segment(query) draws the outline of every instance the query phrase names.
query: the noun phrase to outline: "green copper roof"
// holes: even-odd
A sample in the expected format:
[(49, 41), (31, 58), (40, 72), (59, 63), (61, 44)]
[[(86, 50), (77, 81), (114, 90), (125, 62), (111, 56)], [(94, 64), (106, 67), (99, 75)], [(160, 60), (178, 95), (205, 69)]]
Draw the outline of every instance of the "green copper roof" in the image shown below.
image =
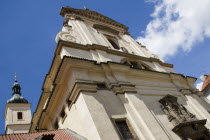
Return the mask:
[(28, 103), (28, 101), (23, 97), (18, 94), (15, 94), (11, 97), (13, 98), (11, 98), (6, 102), (9, 103)]
[(17, 81), (16, 79), (15, 82), (16, 83), (14, 83), (12, 88), (13, 92), (12, 96), (13, 94), (12, 98), (7, 101), (7, 103), (28, 103), (28, 102), (25, 98), (21, 96), (21, 91), (20, 93), (21, 89), (21, 88), (18, 82)]

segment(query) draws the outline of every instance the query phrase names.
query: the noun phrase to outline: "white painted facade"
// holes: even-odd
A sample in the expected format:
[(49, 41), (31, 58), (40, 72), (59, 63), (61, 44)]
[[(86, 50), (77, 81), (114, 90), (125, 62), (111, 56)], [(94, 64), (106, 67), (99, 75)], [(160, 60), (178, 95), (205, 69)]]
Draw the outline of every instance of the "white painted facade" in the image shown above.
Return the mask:
[[(158, 57), (139, 44), (123, 29), (95, 20), (95, 21), (79, 15), (69, 14), (63, 16), (68, 19), (66, 24), (56, 38), (58, 45), (55, 52), (55, 56), (50, 70), (43, 85), (43, 92), (32, 120), (32, 125), (29, 132), (36, 132), (36, 125), (41, 130), (48, 129), (46, 130), (60, 129), (64, 129), (68, 128), (74, 131), (90, 140), (120, 140), (121, 138), (114, 123), (118, 119), (125, 119), (129, 122), (132, 133), (136, 135), (135, 139), (148, 140), (177, 140), (182, 139), (172, 131), (173, 127), (172, 123), (168, 120), (167, 116), (163, 111), (160, 106), (159, 100), (168, 94), (172, 95), (178, 98), (178, 103), (183, 105), (188, 111), (195, 115), (199, 119), (207, 119), (206, 127), (210, 130), (210, 116), (208, 112), (210, 109), (210, 104), (203, 99), (203, 93), (198, 91), (194, 86), (196, 78), (181, 75), (176, 73), (171, 65), (164, 62)], [(120, 34), (115, 34), (94, 28), (95, 23), (117, 30)], [(127, 60), (130, 62), (137, 62), (150, 68), (150, 70), (140, 68), (136, 68), (130, 65), (123, 63)], [(117, 50), (112, 46), (108, 40), (110, 38), (114, 39), (119, 47), (124, 47), (129, 52), (125, 52), (121, 49)], [(102, 89), (97, 86), (102, 83), (107, 87)]]
[[(57, 43), (59, 40), (63, 40), (73, 42), (78, 44), (91, 46), (96, 45), (100, 45), (100, 50), (98, 49), (81, 50), (81, 48), (72, 47), (66, 46), (62, 46), (60, 54), (62, 60), (63, 56), (71, 56), (75, 57), (84, 58), (97, 61), (98, 62), (105, 62), (109, 61), (116, 62), (120, 63), (123, 58), (126, 58), (119, 54), (117, 55), (113, 55), (113, 51), (120, 52), (122, 53), (124, 51), (121, 49), (117, 50), (112, 47), (112, 46), (107, 39), (110, 37), (117, 41), (119, 47), (125, 47), (128, 52), (128, 54), (133, 54), (134, 56), (138, 56), (148, 58), (154, 58), (159, 60), (162, 62), (164, 61), (159, 57), (151, 53), (146, 47), (139, 44), (129, 35), (127, 34), (122, 34), (122, 33), (118, 35), (113, 34), (104, 32), (93, 28), (93, 23), (85, 23), (84, 21), (76, 20), (69, 20), (68, 25), (64, 26), (61, 32), (57, 35), (56, 39)], [(159, 63), (155, 62), (143, 62), (145, 63), (154, 69), (154, 70), (162, 72), (171, 72), (175, 73), (174, 69), (167, 67), (161, 66)]]
[[(28, 133), (29, 131), (31, 120), (31, 109), (30, 111), (31, 104), (25, 103), (8, 103), (6, 104), (5, 115), (5, 129), (6, 134), (24, 133)], [(21, 112), (22, 114), (22, 119), (18, 119), (18, 112)]]

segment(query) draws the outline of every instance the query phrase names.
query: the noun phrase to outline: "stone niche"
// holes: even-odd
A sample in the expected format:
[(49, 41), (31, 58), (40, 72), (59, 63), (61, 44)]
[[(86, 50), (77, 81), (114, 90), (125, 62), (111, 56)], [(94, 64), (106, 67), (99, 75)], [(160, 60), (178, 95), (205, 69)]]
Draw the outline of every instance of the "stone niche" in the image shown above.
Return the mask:
[(167, 116), (170, 123), (171, 122), (174, 126), (175, 127), (171, 130), (175, 133), (182, 139), (185, 140), (210, 140), (210, 133), (208, 129), (205, 126), (207, 120), (206, 119), (202, 120), (198, 120), (195, 115), (194, 115), (187, 110), (183, 105), (178, 103), (177, 101), (177, 97), (175, 97), (171, 95), (167, 95), (158, 101), (162, 105), (160, 105), (162, 109)]

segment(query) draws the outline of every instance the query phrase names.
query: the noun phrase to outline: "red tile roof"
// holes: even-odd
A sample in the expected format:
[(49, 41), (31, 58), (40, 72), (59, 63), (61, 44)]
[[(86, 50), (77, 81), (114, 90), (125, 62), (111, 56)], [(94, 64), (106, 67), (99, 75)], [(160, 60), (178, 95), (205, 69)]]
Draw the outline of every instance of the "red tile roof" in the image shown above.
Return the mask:
[(55, 140), (87, 140), (87, 139), (81, 136), (80, 136), (74, 132), (68, 129), (66, 130), (62, 129), (60, 130), (55, 130), (42, 132), (28, 133), (11, 134), (4, 135), (0, 135), (0, 140), (35, 140), (35, 139), (45, 135), (56, 135), (52, 138)]
[(202, 92), (210, 83), (210, 73), (209, 75), (205, 75), (206, 77), (203, 83), (202, 88)]

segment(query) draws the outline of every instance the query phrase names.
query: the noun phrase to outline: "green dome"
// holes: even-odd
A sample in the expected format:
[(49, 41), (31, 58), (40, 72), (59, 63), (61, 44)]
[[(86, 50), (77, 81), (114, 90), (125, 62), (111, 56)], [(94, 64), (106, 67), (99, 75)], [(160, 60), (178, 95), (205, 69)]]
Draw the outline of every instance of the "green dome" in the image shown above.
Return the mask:
[(28, 101), (23, 97), (18, 94), (14, 94), (11, 99), (8, 100), (7, 103), (28, 103)]
[(18, 82), (17, 81), (16, 79), (15, 82), (16, 83), (14, 83), (12, 88), (13, 92), (12, 96), (13, 94), (12, 98), (7, 101), (7, 103), (28, 103), (28, 102), (25, 98), (21, 96), (21, 91), (20, 93), (21, 89), (21, 88)]

